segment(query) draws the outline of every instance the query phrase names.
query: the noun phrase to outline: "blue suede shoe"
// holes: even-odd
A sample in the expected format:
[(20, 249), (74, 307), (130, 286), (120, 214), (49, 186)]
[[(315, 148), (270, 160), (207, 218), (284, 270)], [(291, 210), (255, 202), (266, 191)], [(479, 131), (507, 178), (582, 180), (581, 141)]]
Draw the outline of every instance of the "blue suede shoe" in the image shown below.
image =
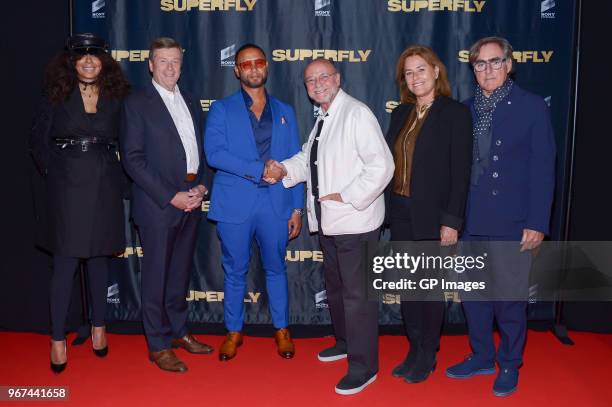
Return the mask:
[(499, 397), (503, 397), (508, 396), (512, 394), (517, 390), (518, 384), (518, 378), (519, 374), (518, 369), (509, 369), (501, 369), (494, 383), (493, 390), (494, 395)]
[(493, 362), (485, 363), (478, 360), (473, 355), (469, 355), (464, 361), (446, 369), (446, 376), (452, 378), (457, 378), (461, 379), (468, 378), (478, 375), (489, 375), (495, 373), (495, 367)]

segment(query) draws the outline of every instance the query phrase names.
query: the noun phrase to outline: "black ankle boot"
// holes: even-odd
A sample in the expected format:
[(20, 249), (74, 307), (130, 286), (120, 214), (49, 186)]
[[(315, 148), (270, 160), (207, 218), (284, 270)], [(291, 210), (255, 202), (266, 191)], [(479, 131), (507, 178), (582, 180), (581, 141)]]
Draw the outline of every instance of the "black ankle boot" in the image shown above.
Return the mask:
[(410, 344), (409, 351), (406, 357), (403, 362), (396, 366), (392, 371), (392, 375), (397, 378), (402, 377), (406, 377), (415, 367), (419, 350), (421, 339), (420, 331), (410, 328), (406, 328), (407, 338)]
[(410, 371), (414, 369), (417, 357), (418, 352), (416, 343), (411, 342), (409, 351), (407, 355), (403, 361), (392, 370), (392, 375), (397, 378), (401, 377), (405, 377)]
[(405, 382), (413, 384), (419, 383), (425, 381), (428, 377), (435, 369), (437, 364), (435, 352), (427, 351), (421, 349), (418, 353), (415, 364), (413, 369), (407, 373), (404, 377)]

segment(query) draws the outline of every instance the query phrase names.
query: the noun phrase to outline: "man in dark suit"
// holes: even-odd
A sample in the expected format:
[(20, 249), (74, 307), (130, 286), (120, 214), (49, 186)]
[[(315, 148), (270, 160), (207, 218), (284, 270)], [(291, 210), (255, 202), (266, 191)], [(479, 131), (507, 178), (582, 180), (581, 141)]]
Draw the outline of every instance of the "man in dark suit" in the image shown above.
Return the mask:
[(153, 41), (150, 50), (149, 67), (153, 77), (151, 84), (130, 96), (124, 103), (120, 136), (122, 164), (133, 181), (132, 215), (138, 229), (144, 253), (142, 264), (141, 285), (143, 323), (151, 360), (164, 370), (184, 373), (188, 368), (170, 349), (180, 347), (192, 353), (212, 353), (212, 347), (199, 342), (186, 330), (187, 310), (186, 299), (198, 226), (201, 214), (200, 206), (207, 189), (202, 183), (204, 164), (202, 152), (199, 108), (190, 96), (178, 88), (183, 55), (180, 45), (172, 38), (160, 38)]
[[(496, 284), (484, 300), (463, 302), (473, 354), (464, 361), (447, 369), (447, 376), (454, 378), (467, 378), (478, 375), (495, 373), (495, 358), (500, 368), (492, 390), (496, 396), (507, 396), (516, 391), (527, 329), (526, 299), (528, 294), (528, 276), (531, 263), (531, 250), (537, 247), (548, 232), (554, 187), (555, 143), (548, 108), (543, 99), (520, 88), (509, 76), (512, 71), (512, 48), (506, 39), (489, 36), (478, 41), (470, 49), (470, 59), (478, 85), (474, 97), (468, 101), (474, 122), (474, 149), (470, 189), (467, 204), (464, 244), (480, 253), (489, 253), (485, 278)], [(501, 342), (496, 356), (492, 330), (494, 318), (499, 328)]]
[(287, 241), (299, 236), (304, 196), (302, 184), (289, 189), (267, 183), (273, 175), (263, 164), (270, 159), (280, 160), (290, 157), (300, 149), (296, 116), (292, 108), (267, 93), (265, 87), (268, 65), (265, 54), (256, 44), (245, 44), (237, 51), (235, 73), (240, 82), (241, 89), (229, 96), (215, 102), (211, 107), (207, 120), (205, 140), (206, 153), (210, 166), (216, 169), (211, 200), (211, 207), (208, 218), (217, 221), (217, 231), (222, 244), (224, 278), (224, 320), (228, 333), (219, 351), (219, 360), (226, 361), (233, 358), (242, 342), (242, 331), (244, 316), (244, 297), (246, 293), (246, 276), (249, 267), (252, 241), (257, 240), (266, 277), (266, 283), (278, 354), (284, 358), (292, 358), (295, 350), (288, 329), (289, 318), (288, 289), (285, 261)]

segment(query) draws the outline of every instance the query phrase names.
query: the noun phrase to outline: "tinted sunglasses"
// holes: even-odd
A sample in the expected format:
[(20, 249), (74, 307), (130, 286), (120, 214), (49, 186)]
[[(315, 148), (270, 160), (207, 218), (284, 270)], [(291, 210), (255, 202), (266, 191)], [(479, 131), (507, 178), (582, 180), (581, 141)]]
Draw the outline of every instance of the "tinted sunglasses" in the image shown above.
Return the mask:
[(257, 69), (261, 69), (265, 67), (266, 65), (266, 60), (264, 59), (256, 59), (252, 60), (244, 61), (238, 64), (239, 68), (242, 70)]
[(85, 55), (100, 55), (106, 52), (104, 51), (106, 50), (96, 47), (87, 47), (83, 48), (75, 48), (70, 50), (71, 52), (75, 54), (84, 56)]

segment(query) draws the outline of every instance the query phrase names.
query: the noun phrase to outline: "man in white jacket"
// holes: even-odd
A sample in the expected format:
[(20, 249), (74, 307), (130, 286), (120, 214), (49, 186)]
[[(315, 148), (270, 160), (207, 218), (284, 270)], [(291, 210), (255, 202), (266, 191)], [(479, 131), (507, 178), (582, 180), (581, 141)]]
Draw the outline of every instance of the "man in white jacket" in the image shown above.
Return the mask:
[[(362, 254), (363, 242), (378, 242), (385, 209), (383, 191), (392, 177), (394, 169), (393, 159), (376, 118), (367, 106), (344, 92), (340, 87), (340, 76), (332, 63), (324, 59), (316, 59), (307, 66), (304, 72), (305, 83), (309, 96), (321, 109), (315, 125), (301, 151), (289, 159), (282, 161), (283, 184), (287, 189), (301, 182), (307, 182), (307, 213), (310, 232), (319, 232), (319, 238), (324, 257), (323, 263), (328, 301), (336, 338), (336, 345), (318, 353), (319, 361), (330, 362), (348, 357), (348, 372), (335, 387), (337, 393), (345, 395), (358, 393), (375, 380), (378, 369), (378, 303), (367, 299), (366, 272)], [(270, 161), (267, 165), (278, 165)]]

